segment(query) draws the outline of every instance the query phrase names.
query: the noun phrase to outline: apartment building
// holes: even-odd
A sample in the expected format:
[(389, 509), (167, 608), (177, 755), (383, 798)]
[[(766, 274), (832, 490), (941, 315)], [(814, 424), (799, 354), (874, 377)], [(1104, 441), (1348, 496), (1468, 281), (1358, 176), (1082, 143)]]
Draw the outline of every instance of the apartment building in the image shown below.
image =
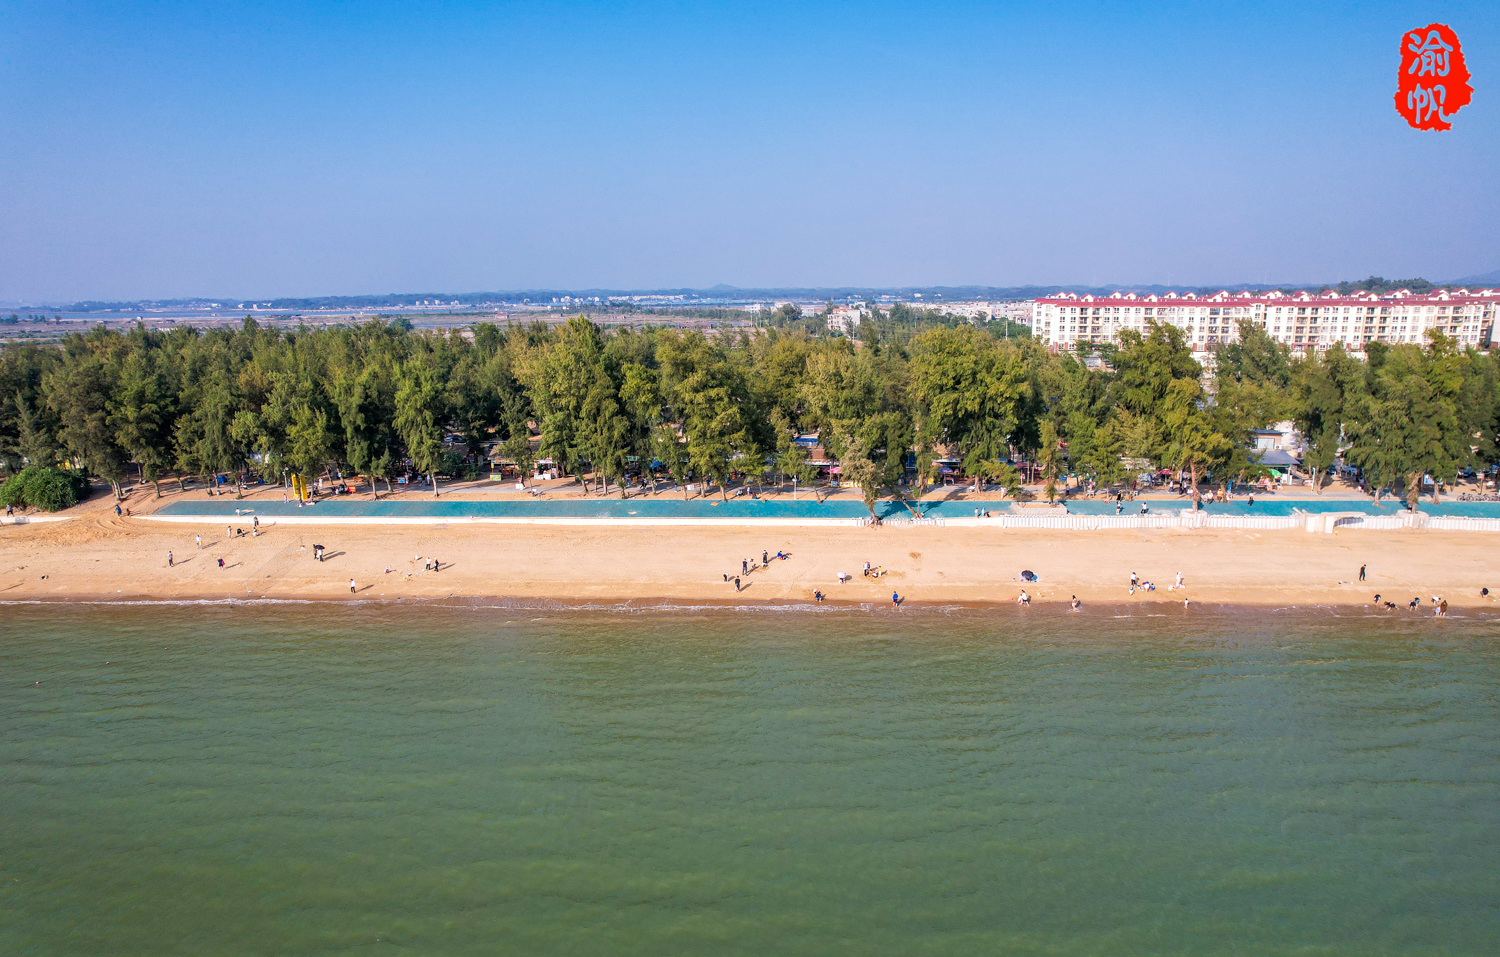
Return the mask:
[(1170, 323), (1184, 330), (1194, 351), (1211, 351), (1214, 346), (1236, 340), (1240, 322), (1252, 322), (1297, 353), (1325, 349), (1337, 342), (1353, 353), (1362, 353), (1367, 342), (1424, 343), (1427, 330), (1436, 328), (1467, 346), (1489, 347), (1500, 298), (1500, 290), (1444, 290), (1418, 296), (1404, 289), (1385, 294), (1359, 293), (1343, 296), (1333, 293), (1241, 293), (1140, 295), (1133, 293), (1117, 293), (1106, 296), (1063, 294), (1033, 301), (1033, 335), (1052, 348), (1075, 348), (1079, 342), (1114, 342), (1121, 331), (1128, 329), (1144, 332), (1150, 321)]
[(829, 315), (827, 322), (829, 330), (848, 336), (855, 335), (861, 322), (868, 316), (867, 311), (861, 307), (845, 307), (835, 307)]

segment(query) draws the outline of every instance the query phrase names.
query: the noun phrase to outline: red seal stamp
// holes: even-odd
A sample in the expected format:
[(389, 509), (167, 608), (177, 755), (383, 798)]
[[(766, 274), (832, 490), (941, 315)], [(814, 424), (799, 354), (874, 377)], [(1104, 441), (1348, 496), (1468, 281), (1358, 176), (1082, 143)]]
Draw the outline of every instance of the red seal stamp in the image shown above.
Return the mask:
[(1449, 130), (1451, 117), (1471, 101), (1472, 89), (1460, 43), (1454, 32), (1445, 24), (1434, 23), (1404, 34), (1401, 43), (1401, 58), (1395, 102), (1396, 109), (1413, 128), (1423, 130)]

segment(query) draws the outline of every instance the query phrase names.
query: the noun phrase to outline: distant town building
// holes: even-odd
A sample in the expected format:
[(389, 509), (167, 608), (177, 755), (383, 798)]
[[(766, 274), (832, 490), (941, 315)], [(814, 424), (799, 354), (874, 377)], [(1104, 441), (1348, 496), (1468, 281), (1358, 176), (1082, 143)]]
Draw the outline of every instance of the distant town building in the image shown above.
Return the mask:
[(846, 306), (834, 308), (830, 313), (827, 324), (830, 331), (840, 333), (847, 336), (852, 336), (868, 313), (863, 308)]
[(1333, 293), (1242, 293), (1140, 295), (1122, 292), (1105, 296), (1065, 294), (1033, 300), (1033, 334), (1049, 347), (1074, 348), (1079, 342), (1114, 343), (1122, 330), (1144, 331), (1152, 320), (1181, 327), (1195, 351), (1208, 351), (1220, 344), (1236, 341), (1240, 322), (1254, 323), (1294, 352), (1321, 351), (1338, 342), (1352, 353), (1362, 353), (1367, 342), (1424, 343), (1427, 330), (1436, 328), (1467, 346), (1489, 347), (1500, 300), (1500, 290), (1447, 290), (1420, 295), (1401, 289), (1387, 294), (1359, 293), (1343, 296)]
[(990, 318), (994, 319), (1003, 318), (1022, 324), (1031, 324), (1034, 312), (1034, 303), (1030, 301), (1018, 301), (1016, 302), (1001, 302), (993, 305)]

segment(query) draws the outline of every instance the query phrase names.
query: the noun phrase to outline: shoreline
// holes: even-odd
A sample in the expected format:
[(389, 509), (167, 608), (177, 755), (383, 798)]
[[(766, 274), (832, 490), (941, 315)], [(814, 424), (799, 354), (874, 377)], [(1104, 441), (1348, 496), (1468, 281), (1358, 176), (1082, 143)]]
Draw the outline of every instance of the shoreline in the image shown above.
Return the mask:
[(686, 603), (681, 599), (652, 598), (607, 602), (509, 596), (454, 596), (450, 597), (380, 598), (231, 597), (213, 598), (117, 598), (101, 596), (0, 599), (0, 607), (137, 608), (217, 608), (299, 606), (385, 610), (400, 608), (597, 615), (795, 614), (880, 616), (894, 621), (907, 614), (926, 617), (931, 615), (993, 617), (1002, 614), (1017, 616), (1006, 620), (1022, 623), (1030, 615), (1101, 620), (1198, 617), (1225, 620), (1251, 620), (1288, 617), (1333, 620), (1354, 618), (1404, 622), (1427, 621), (1500, 622), (1500, 606), (1453, 604), (1445, 617), (1436, 616), (1427, 600), (1414, 612), (1401, 603), (1396, 610), (1379, 609), (1369, 604), (1268, 604), (1192, 601), (1186, 608), (1177, 600), (1086, 604), (1074, 611), (1067, 600), (1042, 601), (1023, 607), (1012, 601), (904, 601), (899, 611), (878, 602), (767, 601), (760, 604), (708, 599)]

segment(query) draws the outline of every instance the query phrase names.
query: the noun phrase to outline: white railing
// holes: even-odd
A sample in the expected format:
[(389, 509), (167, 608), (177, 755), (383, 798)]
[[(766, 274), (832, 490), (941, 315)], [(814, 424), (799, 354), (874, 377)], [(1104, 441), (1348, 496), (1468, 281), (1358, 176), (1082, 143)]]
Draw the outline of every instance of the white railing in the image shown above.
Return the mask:
[(1492, 518), (1452, 517), (1442, 516), (1429, 516), (1425, 527), (1432, 529), (1450, 531), (1500, 531), (1500, 519)]
[(1277, 529), (1301, 527), (1301, 521), (1293, 517), (1207, 515), (1202, 512), (1184, 511), (1113, 516), (1108, 515), (1000, 516), (982, 522), (1004, 528), (1031, 528), (1077, 530), (1200, 528), (1226, 528)]
[(1254, 530), (1305, 529), (1318, 532), (1328, 532), (1336, 528), (1379, 530), (1424, 529), (1459, 531), (1500, 531), (1500, 518), (1433, 517), (1423, 513), (1402, 512), (1392, 515), (1370, 515), (1313, 513), (1296, 510), (1289, 516), (1218, 515), (1184, 509), (1143, 515), (999, 514), (981, 518), (955, 517), (947, 519), (946, 525), (996, 528), (1079, 531), (1186, 528)]

